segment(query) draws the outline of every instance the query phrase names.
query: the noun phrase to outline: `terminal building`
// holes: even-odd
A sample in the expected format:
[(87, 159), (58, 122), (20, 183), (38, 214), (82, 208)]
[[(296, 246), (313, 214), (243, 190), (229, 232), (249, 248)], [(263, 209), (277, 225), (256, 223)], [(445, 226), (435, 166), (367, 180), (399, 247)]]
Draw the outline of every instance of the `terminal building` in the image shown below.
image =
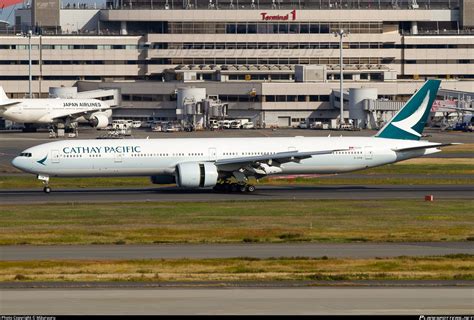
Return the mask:
[[(375, 128), (389, 119), (426, 79), (434, 78), (443, 79), (442, 88), (455, 94), (444, 97), (470, 108), (474, 89), (474, 0), (201, 0), (108, 0), (102, 7), (65, 0), (33, 0), (32, 5), (15, 11), (15, 25), (0, 34), (0, 84), (11, 98), (21, 98), (28, 95), (30, 42), (32, 65), (32, 89), (34, 97), (47, 97), (51, 87), (74, 86), (79, 90), (118, 89), (122, 107), (113, 112), (115, 117), (145, 120), (150, 119), (170, 121), (182, 118), (182, 92), (199, 92), (199, 97), (184, 96), (188, 102), (211, 98), (226, 106), (225, 115), (230, 118), (246, 118), (257, 124), (269, 126), (293, 126), (304, 120), (328, 122), (339, 117), (340, 98), (344, 99), (344, 119), (354, 119), (357, 126)], [(340, 92), (340, 30), (344, 31), (342, 39), (344, 92)], [(21, 36), (33, 29), (32, 38)]]

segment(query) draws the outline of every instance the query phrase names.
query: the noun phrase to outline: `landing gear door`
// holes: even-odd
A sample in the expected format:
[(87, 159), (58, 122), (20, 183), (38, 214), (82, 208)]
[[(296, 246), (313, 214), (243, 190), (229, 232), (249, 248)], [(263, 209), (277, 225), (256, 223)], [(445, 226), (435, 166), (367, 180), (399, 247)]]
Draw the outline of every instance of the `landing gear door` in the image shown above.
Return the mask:
[(209, 159), (210, 161), (214, 161), (217, 160), (217, 155), (216, 148), (210, 148), (208, 149), (209, 153)]
[(372, 160), (373, 158), (373, 148), (371, 146), (367, 146), (364, 148), (365, 158), (367, 160)]
[(60, 162), (59, 151), (57, 150), (52, 150), (51, 153), (51, 162), (54, 163), (58, 163)]

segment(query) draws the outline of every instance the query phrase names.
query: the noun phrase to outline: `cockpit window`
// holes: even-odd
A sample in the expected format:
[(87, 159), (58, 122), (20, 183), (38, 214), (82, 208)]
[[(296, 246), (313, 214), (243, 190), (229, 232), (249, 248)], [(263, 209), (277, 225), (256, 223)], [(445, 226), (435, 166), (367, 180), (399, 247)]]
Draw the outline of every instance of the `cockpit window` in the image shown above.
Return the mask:
[(32, 157), (32, 154), (30, 153), (20, 153), (20, 155), (18, 156), (23, 157)]

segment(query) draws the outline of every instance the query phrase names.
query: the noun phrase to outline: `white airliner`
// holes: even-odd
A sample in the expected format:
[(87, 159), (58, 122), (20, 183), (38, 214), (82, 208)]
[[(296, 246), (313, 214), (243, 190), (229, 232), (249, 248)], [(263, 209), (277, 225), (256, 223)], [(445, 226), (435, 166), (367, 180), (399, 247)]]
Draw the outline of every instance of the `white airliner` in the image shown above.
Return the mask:
[(106, 127), (112, 114), (112, 110), (110, 106), (100, 100), (94, 99), (61, 99), (57, 98), (37, 99), (9, 99), (1, 86), (0, 89), (0, 117), (16, 122), (28, 124), (56, 124), (61, 123), (69, 127), (73, 122), (86, 121), (93, 127), (102, 128)]
[(438, 147), (450, 145), (419, 140), (440, 84), (440, 80), (428, 80), (394, 117), (374, 137), (329, 137), (245, 138), (173, 139), (86, 140), (60, 141), (43, 144), (25, 150), (11, 162), (16, 167), (24, 171), (35, 174), (44, 184), (44, 191), (48, 194), (51, 190), (48, 184), (50, 177), (144, 176), (150, 176), (154, 184), (167, 184), (174, 183), (183, 188), (200, 188), (213, 187), (217, 190), (254, 192), (255, 187), (247, 182), (250, 177), (261, 178), (269, 175), (302, 174), (316, 173), (320, 174), (341, 173), (379, 166), (438, 152)]

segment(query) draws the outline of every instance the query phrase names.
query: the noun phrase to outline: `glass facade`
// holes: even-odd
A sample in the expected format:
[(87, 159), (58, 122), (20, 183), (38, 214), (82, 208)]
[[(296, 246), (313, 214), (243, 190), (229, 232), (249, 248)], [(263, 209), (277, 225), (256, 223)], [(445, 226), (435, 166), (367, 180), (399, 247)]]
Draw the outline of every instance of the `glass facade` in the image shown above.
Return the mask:
[(297, 22), (263, 22), (259, 23), (253, 22), (227, 22), (223, 23), (219, 22), (169, 22), (163, 33), (178, 34), (329, 34), (341, 29), (354, 34), (364, 34), (383, 33), (383, 23), (381, 22)]

